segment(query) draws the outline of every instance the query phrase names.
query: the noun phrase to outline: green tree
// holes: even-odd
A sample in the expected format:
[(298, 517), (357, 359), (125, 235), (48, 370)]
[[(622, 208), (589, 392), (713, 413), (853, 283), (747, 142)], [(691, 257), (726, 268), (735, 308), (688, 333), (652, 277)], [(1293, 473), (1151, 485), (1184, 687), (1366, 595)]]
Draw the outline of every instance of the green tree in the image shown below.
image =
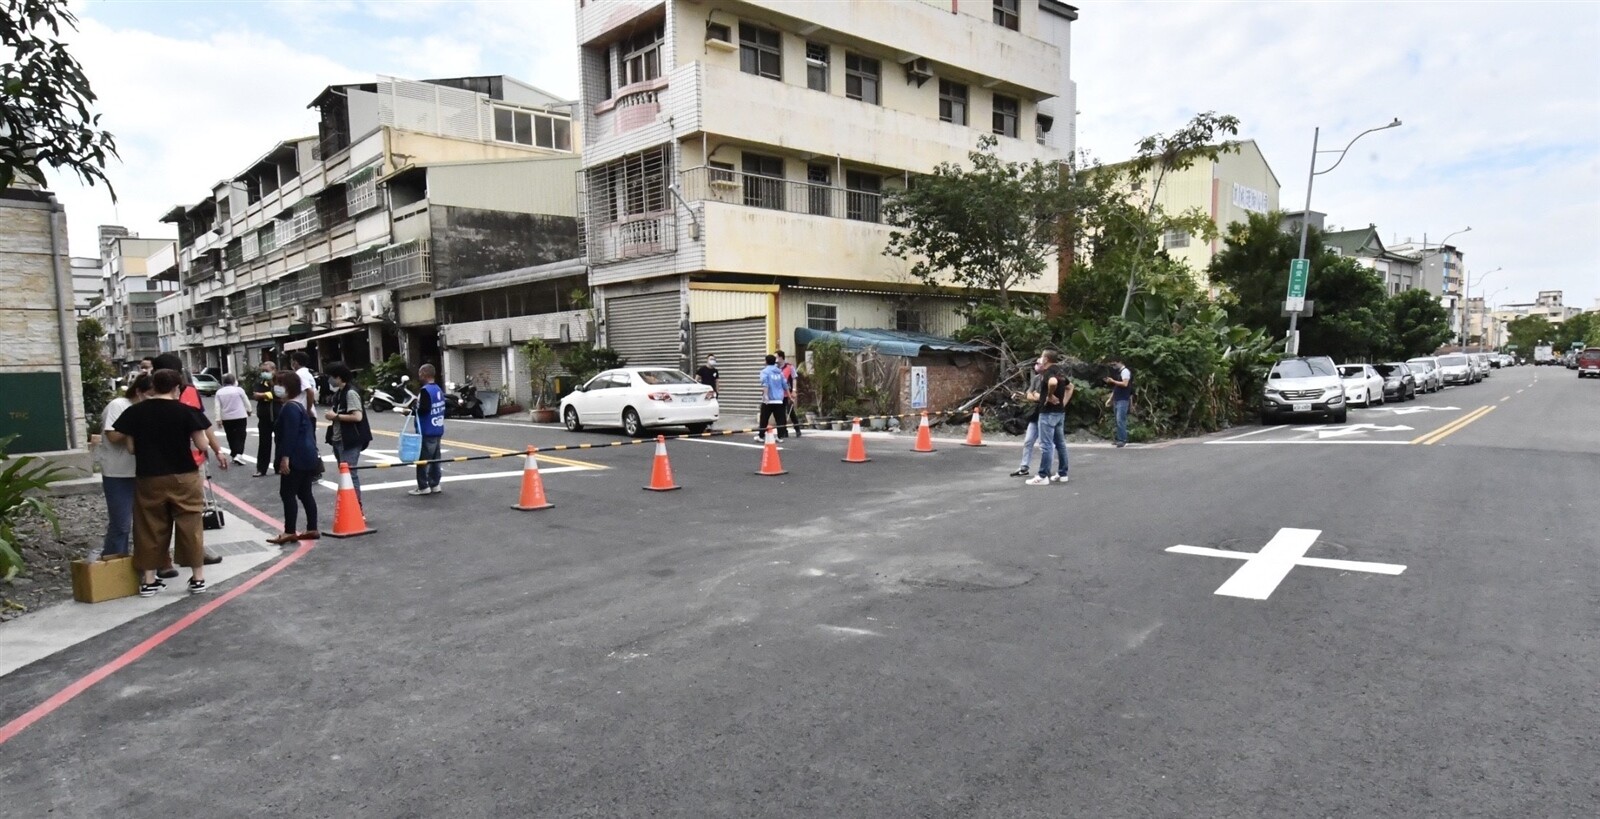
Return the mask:
[(114, 396), (113, 380), (116, 376), (116, 372), (104, 352), (102, 341), (106, 333), (99, 321), (92, 318), (84, 318), (77, 323), (77, 331), (84, 410), (91, 424), (97, 424), (105, 407)]
[[(1352, 260), (1325, 250), (1320, 231), (1313, 228), (1308, 238), (1307, 253), (1312, 263), (1306, 298), (1314, 303), (1314, 315), (1301, 319), (1302, 349), (1310, 354), (1329, 355), (1339, 359), (1357, 359), (1379, 356), (1393, 347), (1384, 287), (1373, 273)], [(1282, 213), (1276, 212), (1250, 215), (1248, 222), (1229, 225), (1225, 248), (1214, 258), (1210, 268), (1211, 282), (1227, 289), (1222, 301), (1233, 321), (1281, 339), (1287, 335), (1288, 318), (1282, 314), (1290, 262), (1296, 256), (1298, 237), (1280, 230)]]
[(1010, 309), (1012, 289), (1041, 275), (1055, 259), (1060, 220), (1072, 210), (1072, 190), (1058, 164), (1036, 161), (1025, 163), (1004, 161), (995, 155), (996, 138), (987, 134), (979, 139), (978, 148), (968, 153), (970, 168), (948, 162), (939, 164), (931, 173), (916, 177), (907, 189), (887, 192), (884, 203), (886, 220), (893, 228), (884, 255), (913, 262), (909, 272), (931, 288), (953, 284), (968, 290), (995, 291), (1000, 307)]
[(1554, 344), (1554, 328), (1545, 316), (1539, 315), (1517, 317), (1507, 325), (1508, 344), (1513, 345), (1520, 356), (1532, 361), (1535, 348), (1541, 344)]
[(97, 98), (83, 69), (59, 39), (63, 27), (76, 29), (76, 19), (63, 0), (6, 0), (0, 19), (0, 51), (11, 51), (11, 58), (0, 66), (0, 190), (10, 187), (19, 175), (45, 185), (43, 166), (72, 171), (86, 184), (105, 183), (115, 202), (115, 192), (104, 172), (108, 160), (118, 154), (112, 134), (98, 128), (101, 116), (90, 111)]
[(1559, 351), (1566, 352), (1575, 344), (1587, 346), (1594, 343), (1593, 339), (1600, 337), (1600, 313), (1583, 313), (1566, 320), (1554, 330), (1555, 343)]
[(1390, 323), (1393, 333), (1393, 346), (1390, 351), (1391, 356), (1403, 359), (1431, 354), (1451, 338), (1448, 312), (1433, 295), (1425, 290), (1413, 289), (1390, 298), (1388, 303)]

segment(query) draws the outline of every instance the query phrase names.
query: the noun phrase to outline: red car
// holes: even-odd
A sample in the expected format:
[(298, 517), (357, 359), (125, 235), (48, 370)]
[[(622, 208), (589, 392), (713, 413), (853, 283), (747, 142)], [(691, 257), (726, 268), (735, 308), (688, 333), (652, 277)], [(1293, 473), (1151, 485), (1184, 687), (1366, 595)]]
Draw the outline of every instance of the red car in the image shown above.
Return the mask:
[(1590, 376), (1600, 378), (1600, 347), (1588, 347), (1578, 354), (1576, 363), (1579, 378)]

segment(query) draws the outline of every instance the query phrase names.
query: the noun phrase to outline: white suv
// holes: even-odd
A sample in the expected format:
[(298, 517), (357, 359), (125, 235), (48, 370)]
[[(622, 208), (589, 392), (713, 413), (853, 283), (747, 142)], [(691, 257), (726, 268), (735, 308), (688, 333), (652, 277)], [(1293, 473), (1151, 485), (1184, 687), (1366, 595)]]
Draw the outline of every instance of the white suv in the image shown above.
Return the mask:
[(1262, 401), (1261, 422), (1265, 425), (1293, 416), (1321, 416), (1333, 423), (1345, 423), (1348, 411), (1344, 395), (1344, 385), (1337, 368), (1332, 359), (1326, 356), (1303, 356), (1283, 359), (1274, 364), (1269, 373)]

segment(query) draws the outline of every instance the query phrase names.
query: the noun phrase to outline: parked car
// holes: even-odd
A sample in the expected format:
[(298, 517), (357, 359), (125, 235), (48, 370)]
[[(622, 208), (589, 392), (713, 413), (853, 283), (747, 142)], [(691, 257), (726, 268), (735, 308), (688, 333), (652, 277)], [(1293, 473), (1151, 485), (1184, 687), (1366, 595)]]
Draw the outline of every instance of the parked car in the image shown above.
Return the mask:
[(1477, 380), (1480, 381), (1487, 379), (1491, 373), (1487, 356), (1482, 353), (1470, 353), (1468, 356), (1478, 375)]
[(1443, 383), (1447, 385), (1463, 386), (1474, 382), (1471, 369), (1470, 363), (1466, 355), (1458, 353), (1453, 353), (1437, 357)]
[(1563, 359), (1565, 366), (1569, 369), (1578, 370), (1577, 355), (1575, 352), (1567, 352)]
[(1427, 393), (1437, 392), (1443, 388), (1442, 374), (1439, 368), (1438, 359), (1433, 357), (1417, 357), (1405, 361), (1416, 377), (1419, 391)]
[(1578, 354), (1576, 358), (1578, 375), (1579, 379), (1590, 376), (1600, 378), (1600, 347), (1588, 347)]
[(1289, 417), (1314, 415), (1323, 417), (1333, 423), (1346, 423), (1348, 408), (1344, 396), (1344, 385), (1337, 368), (1332, 359), (1326, 356), (1297, 356), (1283, 359), (1274, 364), (1269, 372), (1262, 401), (1261, 420), (1263, 424), (1271, 424)]
[(560, 415), (567, 430), (580, 431), (586, 426), (621, 427), (629, 436), (639, 437), (647, 427), (684, 426), (693, 434), (703, 433), (719, 419), (719, 405), (709, 386), (696, 382), (693, 377), (674, 369), (655, 367), (628, 367), (601, 372), (560, 401)]
[(1375, 365), (1374, 368), (1384, 379), (1383, 393), (1386, 401), (1392, 399), (1398, 401), (1415, 400), (1417, 392), (1416, 379), (1406, 364), (1398, 362), (1389, 362)]
[(214, 396), (221, 387), (221, 383), (218, 377), (209, 371), (204, 370), (192, 374), (190, 380), (200, 394), (207, 397)]
[(1344, 386), (1344, 395), (1347, 405), (1371, 406), (1384, 403), (1383, 378), (1369, 364), (1348, 364), (1337, 367)]

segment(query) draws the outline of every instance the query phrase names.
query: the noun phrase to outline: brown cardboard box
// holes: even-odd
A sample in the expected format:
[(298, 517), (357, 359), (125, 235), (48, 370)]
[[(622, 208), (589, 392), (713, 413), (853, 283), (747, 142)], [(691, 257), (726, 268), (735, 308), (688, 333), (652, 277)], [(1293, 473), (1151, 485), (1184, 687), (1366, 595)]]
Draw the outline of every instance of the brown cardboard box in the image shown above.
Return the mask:
[(86, 603), (96, 603), (135, 595), (138, 591), (138, 578), (130, 556), (117, 556), (102, 560), (74, 560), (70, 566), (74, 600)]

